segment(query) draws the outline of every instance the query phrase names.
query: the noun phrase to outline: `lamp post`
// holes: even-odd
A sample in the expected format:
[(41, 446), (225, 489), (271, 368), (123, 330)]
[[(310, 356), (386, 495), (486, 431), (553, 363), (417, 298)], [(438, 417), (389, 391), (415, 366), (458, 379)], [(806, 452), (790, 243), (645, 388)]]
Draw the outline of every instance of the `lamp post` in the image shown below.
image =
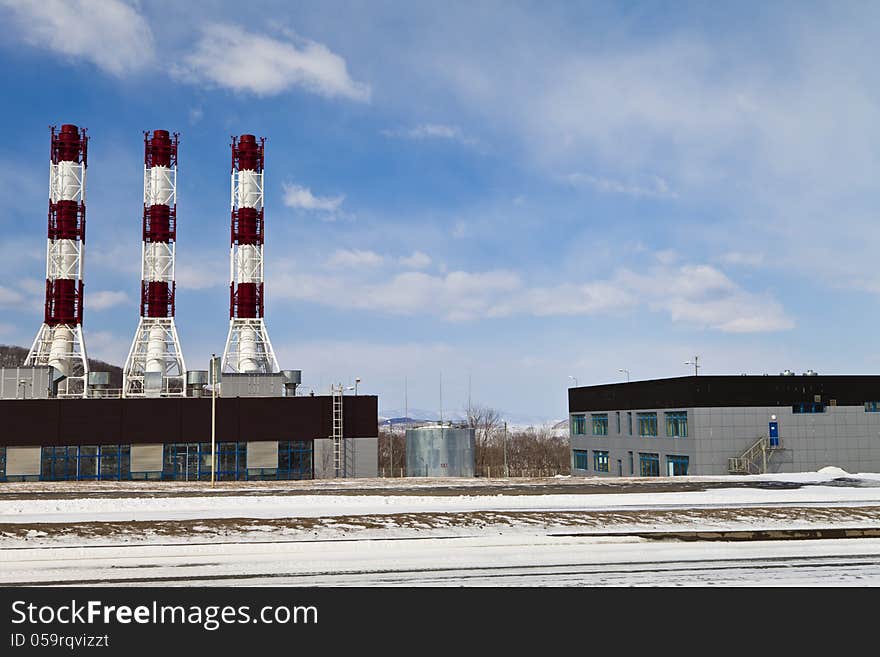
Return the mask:
[(216, 406), (217, 388), (220, 376), (220, 359), (216, 358), (216, 354), (212, 354), (210, 368), (212, 391), (211, 424), (211, 487), (215, 487), (216, 461)]
[(355, 396), (357, 396), (358, 392), (358, 384), (359, 384), (361, 380), (360, 378), (356, 378), (355, 381), (354, 392), (355, 390)]
[(695, 376), (698, 376), (699, 364), (699, 356), (694, 356), (694, 359), (691, 361), (685, 361), (684, 365), (692, 365), (694, 366)]
[(624, 368), (621, 368), (617, 370), (620, 373), (625, 373), (626, 375), (626, 381), (629, 382), (630, 380), (630, 371)]

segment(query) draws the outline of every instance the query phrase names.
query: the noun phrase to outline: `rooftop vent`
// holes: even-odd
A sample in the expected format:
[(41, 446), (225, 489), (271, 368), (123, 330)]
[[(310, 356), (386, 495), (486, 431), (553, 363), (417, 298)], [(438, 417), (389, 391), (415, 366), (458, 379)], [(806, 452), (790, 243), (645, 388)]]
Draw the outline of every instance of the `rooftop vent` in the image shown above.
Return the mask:
[(809, 369), (803, 374), (806, 376), (816, 376), (819, 374), (818, 373), (811, 369)]
[(792, 370), (788, 369), (787, 369), (780, 373), (781, 376), (794, 376), (795, 374)]

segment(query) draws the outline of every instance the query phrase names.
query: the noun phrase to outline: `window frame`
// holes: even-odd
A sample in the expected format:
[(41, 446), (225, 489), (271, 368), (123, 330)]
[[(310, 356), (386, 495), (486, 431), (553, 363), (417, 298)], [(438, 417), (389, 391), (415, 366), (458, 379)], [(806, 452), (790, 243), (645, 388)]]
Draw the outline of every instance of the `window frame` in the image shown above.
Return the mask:
[[(659, 453), (647, 453), (639, 452), (640, 477), (660, 477), (660, 462)], [(652, 467), (645, 467), (649, 465)]]
[[(658, 415), (656, 411), (637, 412), (637, 419), (639, 434), (638, 434), (640, 438), (656, 438), (658, 435)], [(653, 429), (653, 432), (645, 433), (645, 426), (648, 430)]]
[(593, 450), (593, 456), (594, 472), (610, 473), (610, 464), (609, 451), (605, 450)]
[(667, 411), (664, 413), (666, 422), (666, 436), (672, 438), (688, 438), (688, 423), (687, 410), (682, 411)]
[[(688, 476), (689, 470), (689, 456), (685, 455), (673, 455), (667, 454), (666, 456), (667, 470), (667, 476)], [(684, 466), (684, 472), (675, 472), (682, 463)], [(672, 471), (670, 474), (670, 465), (672, 465)]]
[[(278, 442), (278, 460), (277, 479), (294, 480), (314, 479), (314, 441), (306, 440), (288, 440)], [(298, 467), (291, 467), (296, 459)], [(307, 468), (302, 467), (307, 459)], [(293, 473), (306, 476), (291, 476)]]

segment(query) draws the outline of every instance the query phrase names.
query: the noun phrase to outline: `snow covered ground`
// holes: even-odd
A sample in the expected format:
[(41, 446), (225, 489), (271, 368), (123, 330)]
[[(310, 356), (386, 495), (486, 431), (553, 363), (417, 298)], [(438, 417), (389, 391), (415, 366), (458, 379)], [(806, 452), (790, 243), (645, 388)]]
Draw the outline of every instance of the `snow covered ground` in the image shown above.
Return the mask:
[(829, 467), (818, 473), (663, 479), (588, 479), (562, 478), (514, 482), (502, 480), (358, 480), (335, 482), (228, 483), (213, 489), (203, 484), (5, 484), (0, 487), (0, 584), (265, 585), (766, 585), (880, 585), (880, 474), (851, 474)]

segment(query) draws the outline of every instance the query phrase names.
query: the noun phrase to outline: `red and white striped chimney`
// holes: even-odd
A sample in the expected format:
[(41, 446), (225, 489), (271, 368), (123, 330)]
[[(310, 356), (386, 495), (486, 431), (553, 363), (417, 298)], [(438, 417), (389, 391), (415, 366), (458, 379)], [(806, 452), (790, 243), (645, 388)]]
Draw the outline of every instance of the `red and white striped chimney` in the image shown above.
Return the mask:
[(25, 366), (52, 365), (64, 378), (59, 385), (59, 394), (87, 395), (88, 379), (88, 359), (82, 332), (83, 312), (83, 264), (85, 237), (85, 191), (88, 137), (85, 130), (71, 124), (63, 124), (59, 132), (53, 125), (51, 132), (46, 289), (44, 320), (25, 361)]
[(230, 327), (223, 358), (223, 371), (243, 373), (270, 373), (280, 371), (265, 327), (264, 312), (263, 244), (264, 240), (263, 175), (265, 138), (258, 140), (254, 135), (244, 134), (237, 139), (232, 136), (231, 201), (230, 301)]
[(123, 396), (185, 395), (185, 365), (175, 325), (175, 290), (176, 225), (177, 221), (176, 190), (179, 136), (163, 129), (145, 133), (141, 300), (139, 324), (123, 370)]

